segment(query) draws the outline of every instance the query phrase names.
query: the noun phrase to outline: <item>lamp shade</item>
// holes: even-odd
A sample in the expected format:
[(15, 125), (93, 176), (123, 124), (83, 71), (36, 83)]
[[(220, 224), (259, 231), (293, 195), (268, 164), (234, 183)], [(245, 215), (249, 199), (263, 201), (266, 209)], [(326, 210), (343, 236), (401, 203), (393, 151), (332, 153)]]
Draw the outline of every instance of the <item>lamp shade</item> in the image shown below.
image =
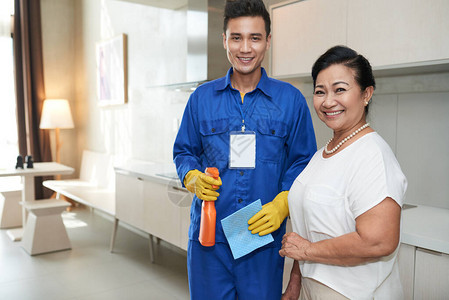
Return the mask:
[(74, 125), (72, 117), (68, 100), (64, 99), (46, 99), (44, 102), (43, 107), (40, 124), (40, 129), (70, 128), (74, 128)]

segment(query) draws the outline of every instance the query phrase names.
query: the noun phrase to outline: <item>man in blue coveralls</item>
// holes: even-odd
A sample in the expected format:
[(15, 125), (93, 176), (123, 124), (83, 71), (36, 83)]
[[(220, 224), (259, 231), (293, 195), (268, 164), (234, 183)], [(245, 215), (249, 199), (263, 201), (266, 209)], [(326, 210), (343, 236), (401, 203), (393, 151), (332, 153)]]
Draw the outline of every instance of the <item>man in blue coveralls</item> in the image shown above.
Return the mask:
[[(316, 142), (309, 110), (302, 94), (290, 84), (269, 78), (261, 64), (270, 45), (270, 16), (261, 0), (228, 0), (225, 5), (223, 43), (228, 59), (232, 66), (225, 77), (203, 84), (190, 96), (174, 146), (174, 159), (179, 177), (187, 189), (195, 194), (191, 208), (191, 222), (189, 232), (188, 257), (188, 273), (191, 299), (249, 299), (280, 299), (282, 292), (282, 279), (284, 260), (278, 253), (285, 230), (285, 220), (288, 215), (287, 194), (294, 180), (305, 167), (316, 150)], [(249, 220), (249, 231), (263, 235), (271, 233), (275, 241), (238, 259), (234, 260), (221, 225), (221, 220), (258, 199), (262, 199), (263, 209)], [(211, 247), (203, 246), (198, 242), (202, 201), (216, 201), (216, 244)], [(218, 167), (221, 178), (214, 179), (203, 174), (206, 167)]]

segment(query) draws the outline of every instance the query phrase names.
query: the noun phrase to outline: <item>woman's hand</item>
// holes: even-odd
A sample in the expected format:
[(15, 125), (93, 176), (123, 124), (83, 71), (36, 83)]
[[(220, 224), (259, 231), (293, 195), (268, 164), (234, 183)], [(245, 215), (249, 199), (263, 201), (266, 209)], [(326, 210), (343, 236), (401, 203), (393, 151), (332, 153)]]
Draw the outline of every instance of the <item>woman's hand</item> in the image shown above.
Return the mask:
[(306, 256), (307, 250), (310, 246), (311, 242), (303, 238), (296, 233), (291, 232), (284, 235), (282, 242), (282, 247), (279, 253), (282, 257), (288, 257), (293, 259), (297, 261), (301, 261), (306, 260)]

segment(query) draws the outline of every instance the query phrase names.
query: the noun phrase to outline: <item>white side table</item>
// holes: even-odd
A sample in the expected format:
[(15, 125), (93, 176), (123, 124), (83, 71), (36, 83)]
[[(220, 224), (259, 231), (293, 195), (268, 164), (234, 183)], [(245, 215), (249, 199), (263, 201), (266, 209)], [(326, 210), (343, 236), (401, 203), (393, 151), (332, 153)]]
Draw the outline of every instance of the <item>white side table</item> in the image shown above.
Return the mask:
[(62, 219), (61, 214), (65, 209), (71, 205), (70, 203), (56, 199), (48, 199), (31, 202), (28, 202), (23, 204), (29, 213), (27, 222), (23, 233), (22, 242), (22, 246), (30, 255), (34, 255), (57, 251), (71, 249), (70, 241)]
[(20, 186), (16, 187), (12, 186), (7, 189), (0, 189), (0, 228), (14, 228), (22, 226), (22, 209), (20, 203), (22, 200), (22, 187)]
[[(73, 173), (74, 169), (70, 167), (57, 163), (53, 162), (43, 162), (39, 163), (34, 163), (34, 168), (16, 169), (12, 168), (8, 169), (0, 169), (0, 177), (7, 176), (21, 176), (23, 180), (22, 202), (26, 203), (35, 201), (34, 181), (34, 177), (44, 176), (61, 175), (67, 175)], [(17, 229), (12, 229), (7, 232), (10, 237), (13, 241), (20, 241), (22, 237), (23, 233), (23, 228), (19, 228)], [(26, 225), (26, 210), (24, 206), (22, 206), (22, 226)]]

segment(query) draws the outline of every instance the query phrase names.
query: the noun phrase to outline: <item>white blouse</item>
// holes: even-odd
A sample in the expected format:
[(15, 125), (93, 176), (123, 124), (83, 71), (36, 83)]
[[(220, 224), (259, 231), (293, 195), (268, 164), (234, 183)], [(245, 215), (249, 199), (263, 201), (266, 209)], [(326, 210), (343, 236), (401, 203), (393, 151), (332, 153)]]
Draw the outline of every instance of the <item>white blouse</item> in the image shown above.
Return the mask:
[[(402, 206), (404, 196), (407, 186), (407, 181), (392, 150), (388, 145), (375, 131), (365, 135), (338, 153), (329, 158), (323, 158), (323, 148), (317, 151), (303, 172), (297, 177), (290, 190), (288, 199), (293, 231), (311, 242), (315, 242), (340, 236), (355, 231), (356, 218), (389, 197)], [(349, 267), (322, 264), (310, 262), (300, 262), (302, 276), (312, 278), (328, 286), (347, 297), (351, 299), (398, 299), (402, 293), (396, 262), (397, 249), (394, 253), (377, 261)]]

